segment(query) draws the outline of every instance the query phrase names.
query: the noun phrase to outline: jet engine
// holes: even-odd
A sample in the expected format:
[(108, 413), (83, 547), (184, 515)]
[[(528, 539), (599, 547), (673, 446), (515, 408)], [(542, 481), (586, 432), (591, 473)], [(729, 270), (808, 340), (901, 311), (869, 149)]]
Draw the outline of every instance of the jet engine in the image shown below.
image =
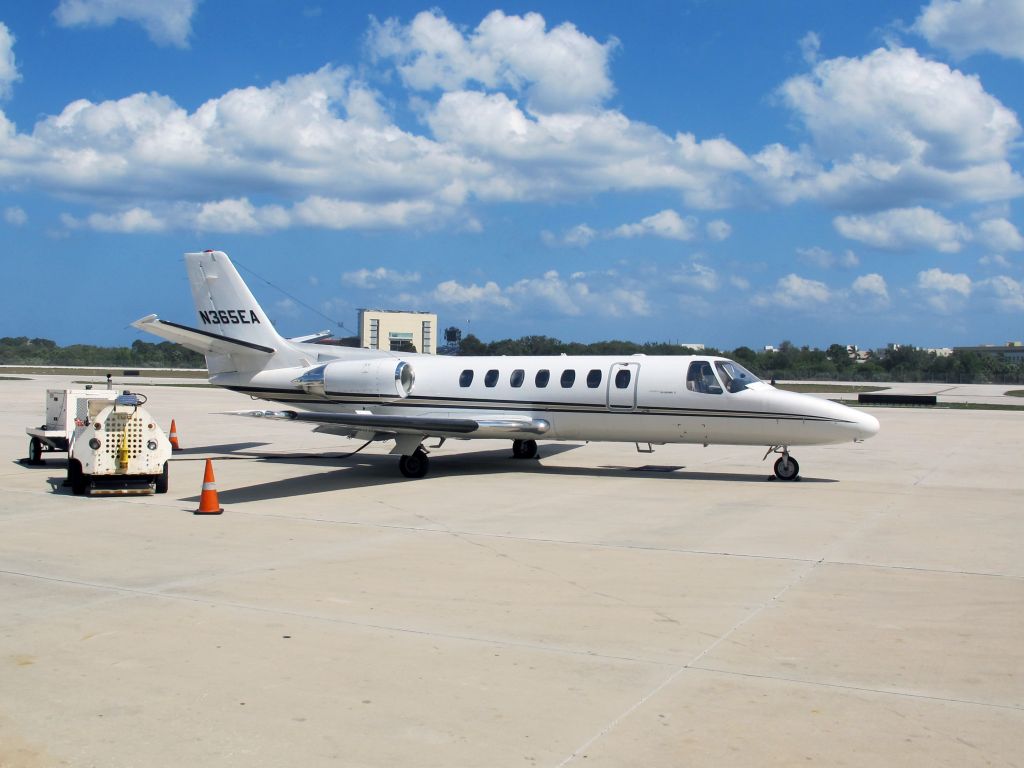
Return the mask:
[(402, 399), (409, 395), (415, 385), (415, 371), (407, 361), (396, 361), (392, 358), (371, 358), (360, 360), (338, 360), (313, 367), (294, 380), (308, 393), (322, 396), (342, 394), (367, 395), (390, 399)]

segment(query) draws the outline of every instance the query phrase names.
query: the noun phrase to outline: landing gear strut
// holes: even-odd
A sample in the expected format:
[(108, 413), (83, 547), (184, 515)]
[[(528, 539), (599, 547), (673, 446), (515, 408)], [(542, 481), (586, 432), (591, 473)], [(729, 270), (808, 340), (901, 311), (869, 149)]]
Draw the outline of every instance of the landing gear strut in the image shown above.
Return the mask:
[(429, 466), (429, 460), (426, 452), (422, 447), (418, 447), (411, 455), (404, 455), (400, 457), (399, 464), (399, 468), (404, 477), (416, 479), (424, 477), (427, 474)]
[(524, 459), (536, 458), (538, 451), (536, 440), (513, 440), (513, 455), (515, 458)]
[(776, 453), (780, 454), (780, 458), (774, 463), (774, 472), (777, 479), (784, 481), (793, 481), (798, 479), (799, 473), (799, 465), (797, 461), (789, 455), (788, 446), (771, 446), (765, 456), (765, 458), (772, 453)]

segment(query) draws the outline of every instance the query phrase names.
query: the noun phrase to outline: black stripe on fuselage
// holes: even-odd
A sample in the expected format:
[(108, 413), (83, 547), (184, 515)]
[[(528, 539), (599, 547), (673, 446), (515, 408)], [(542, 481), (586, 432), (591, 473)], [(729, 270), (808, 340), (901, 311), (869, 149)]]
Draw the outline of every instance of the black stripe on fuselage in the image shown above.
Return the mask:
[(812, 421), (826, 423), (853, 423), (848, 421), (821, 416), (760, 411), (735, 411), (731, 410), (638, 405), (634, 408), (610, 408), (605, 404), (584, 404), (549, 401), (506, 401), (477, 398), (435, 398), (412, 396), (399, 400), (381, 397), (373, 399), (363, 395), (344, 393), (328, 393), (324, 396), (311, 395), (301, 390), (244, 386), (228, 386), (224, 388), (257, 398), (292, 404), (301, 403), (324, 405), (339, 405), (357, 408), (381, 406), (408, 408), (447, 408), (486, 411), (492, 413), (517, 412), (616, 415), (637, 415), (755, 419), (774, 419)]

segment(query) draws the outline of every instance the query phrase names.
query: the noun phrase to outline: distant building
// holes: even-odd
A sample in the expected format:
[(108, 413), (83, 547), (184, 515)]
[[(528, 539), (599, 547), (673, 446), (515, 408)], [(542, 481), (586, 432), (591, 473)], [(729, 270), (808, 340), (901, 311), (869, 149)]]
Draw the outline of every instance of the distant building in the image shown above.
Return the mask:
[(950, 357), (953, 353), (953, 348), (927, 348), (922, 351), (934, 354), (938, 357)]
[(700, 343), (680, 343), (679, 346), (684, 348), (688, 348), (697, 351), (705, 351), (705, 345)]
[(861, 364), (867, 362), (871, 356), (871, 352), (868, 350), (860, 350), (858, 346), (853, 344), (848, 344), (846, 347), (846, 351), (849, 359)]
[(1001, 346), (995, 345), (989, 345), (958, 347), (953, 348), (955, 352), (972, 352), (1002, 357), (1004, 361), (1017, 363), (1024, 362), (1024, 344), (1020, 341), (1008, 341), (1005, 345)]
[(359, 334), (360, 346), (366, 348), (393, 351), (413, 351), (436, 355), (437, 315), (433, 313), (369, 309), (359, 309)]
[(763, 352), (775, 352), (776, 350), (775, 346), (769, 345), (765, 345), (763, 348)]

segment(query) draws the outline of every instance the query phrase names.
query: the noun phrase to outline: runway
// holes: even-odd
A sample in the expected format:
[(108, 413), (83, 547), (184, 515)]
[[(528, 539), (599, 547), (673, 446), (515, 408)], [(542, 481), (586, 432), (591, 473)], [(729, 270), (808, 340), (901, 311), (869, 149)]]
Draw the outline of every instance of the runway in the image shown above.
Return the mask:
[[(665, 446), (643, 455), (630, 444), (541, 444), (540, 460), (513, 460), (509, 441), (450, 441), (431, 453), (431, 475), (405, 480), (385, 443), (345, 459), (359, 442), (311, 433), (303, 425), (235, 418), (222, 412), (259, 406), (238, 394), (203, 388), (141, 386), (164, 429), (174, 417), (185, 451), (174, 458), (167, 496), (81, 499), (62, 487), (64, 454), (49, 456), (45, 467), (23, 467), (27, 428), (41, 419), (44, 389), (70, 385), (58, 376), (0, 383), (0, 621), (0, 766), (565, 766), (1020, 765), (1024, 751), (1024, 446), (1024, 412), (871, 408), (882, 424), (880, 435), (862, 444), (797, 449), (803, 481), (777, 482), (758, 448)], [(205, 457), (213, 456), (223, 516), (195, 517)]]

